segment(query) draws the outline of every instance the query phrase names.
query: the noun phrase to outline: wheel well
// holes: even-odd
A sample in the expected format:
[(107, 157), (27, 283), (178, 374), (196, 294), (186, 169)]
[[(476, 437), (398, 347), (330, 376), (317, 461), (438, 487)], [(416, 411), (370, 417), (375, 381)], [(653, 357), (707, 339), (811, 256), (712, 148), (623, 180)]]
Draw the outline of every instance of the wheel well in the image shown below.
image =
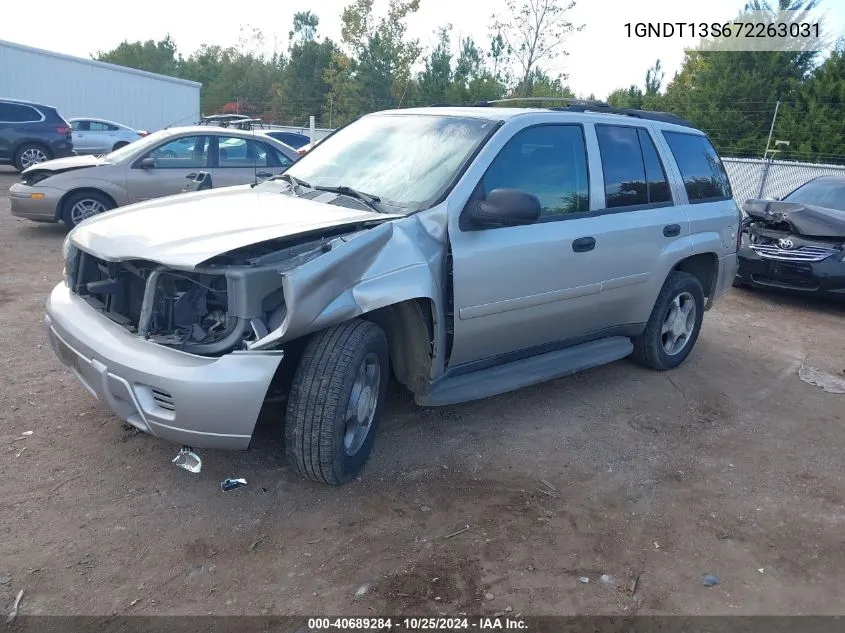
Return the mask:
[(113, 149), (114, 150), (124, 147), (129, 144), (127, 141), (119, 141), (114, 144)]
[(687, 258), (676, 264), (673, 270), (684, 272), (694, 275), (698, 279), (702, 286), (705, 297), (711, 297), (715, 285), (718, 268), (717, 258), (715, 254), (711, 253), (702, 253)]
[(79, 193), (94, 193), (103, 196), (109, 200), (114, 207), (118, 206), (113, 197), (102, 190), (90, 187), (85, 187), (72, 190), (63, 195), (56, 207), (56, 220), (61, 219), (66, 201), (72, 195)]
[(434, 343), (433, 338), (434, 334), (433, 307), (431, 300), (424, 298), (405, 301), (378, 309), (363, 316), (378, 325), (384, 330), (387, 337), (391, 364), (397, 380), (414, 393), (424, 393), (428, 387)]

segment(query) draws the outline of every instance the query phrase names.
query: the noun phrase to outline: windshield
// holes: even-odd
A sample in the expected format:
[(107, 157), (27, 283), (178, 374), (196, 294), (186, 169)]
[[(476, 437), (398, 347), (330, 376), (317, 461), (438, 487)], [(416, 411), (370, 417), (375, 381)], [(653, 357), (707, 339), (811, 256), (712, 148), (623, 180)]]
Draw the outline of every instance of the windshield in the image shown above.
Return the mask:
[(807, 183), (785, 197), (784, 201), (788, 202), (805, 204), (845, 211), (845, 185), (840, 181), (821, 178)]
[(429, 208), (453, 185), (464, 164), (487, 137), (497, 122), (481, 119), (425, 115), (390, 115), (368, 115), (333, 134), (293, 164), (285, 173), (316, 187), (348, 187), (379, 198), (385, 204), (411, 211)]
[(156, 144), (169, 135), (169, 130), (160, 130), (160, 131), (150, 134), (143, 138), (122, 147), (105, 155), (105, 160), (111, 163), (116, 163), (128, 157), (134, 156), (138, 151)]

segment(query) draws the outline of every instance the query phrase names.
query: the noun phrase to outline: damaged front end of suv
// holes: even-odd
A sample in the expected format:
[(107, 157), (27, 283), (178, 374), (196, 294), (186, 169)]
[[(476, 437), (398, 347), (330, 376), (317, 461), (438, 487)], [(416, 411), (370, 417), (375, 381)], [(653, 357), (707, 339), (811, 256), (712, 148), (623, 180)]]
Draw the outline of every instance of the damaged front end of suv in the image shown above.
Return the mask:
[(761, 200), (750, 200), (743, 206), (746, 216), (743, 222), (741, 247), (738, 252), (739, 263), (736, 284), (821, 294), (826, 296), (845, 298), (845, 212), (800, 202)]
[(227, 192), (202, 192), (180, 196), (180, 202), (148, 202), (144, 218), (159, 209), (187, 219), (182, 227), (173, 222), (161, 245), (131, 245), (109, 237), (139, 212), (131, 207), (84, 223), (68, 235), (64, 245), (64, 282), (57, 285), (48, 299), (46, 321), (49, 339), (56, 353), (88, 391), (128, 423), (145, 432), (180, 444), (203, 448), (247, 449), (263, 403), (291, 342), (316, 331), (402, 301), (439, 296), (433, 271), (441, 267), (446, 225), (417, 216), (393, 223), (400, 216), (314, 202), (256, 189), (239, 191), (238, 202), (284, 196), (289, 212), (280, 212), (271, 226), (255, 228), (255, 218), (242, 218), (248, 233), (222, 237), (212, 228), (205, 237), (187, 220), (193, 207), (209, 197), (226, 200)]

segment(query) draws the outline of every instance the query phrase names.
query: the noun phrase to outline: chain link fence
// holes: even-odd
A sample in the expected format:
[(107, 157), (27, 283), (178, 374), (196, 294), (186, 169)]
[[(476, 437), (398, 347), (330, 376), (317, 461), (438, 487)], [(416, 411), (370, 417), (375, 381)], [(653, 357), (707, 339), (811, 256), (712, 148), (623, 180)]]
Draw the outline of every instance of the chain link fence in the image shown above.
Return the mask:
[(722, 158), (732, 186), (734, 198), (741, 207), (746, 200), (756, 198), (771, 198), (782, 197), (813, 178), (825, 175), (845, 175), (845, 166), (839, 165), (756, 159), (742, 158)]

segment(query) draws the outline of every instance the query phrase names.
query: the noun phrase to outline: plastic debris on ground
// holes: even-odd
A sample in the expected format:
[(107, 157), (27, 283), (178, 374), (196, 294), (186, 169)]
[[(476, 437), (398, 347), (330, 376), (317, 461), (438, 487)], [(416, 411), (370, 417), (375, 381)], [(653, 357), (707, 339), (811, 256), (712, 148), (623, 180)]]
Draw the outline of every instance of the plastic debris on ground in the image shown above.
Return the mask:
[(173, 464), (189, 472), (196, 474), (201, 472), (202, 465), (202, 461), (198, 454), (195, 453), (191, 447), (183, 446), (177, 455), (172, 461)]
[(354, 595), (353, 600), (359, 600), (366, 594), (370, 587), (368, 584), (365, 584), (360, 586), (357, 590)]
[(580, 577), (580, 582), (584, 584), (588, 584), (590, 581), (590, 579), (588, 577), (584, 576), (585, 577)]
[(17, 616), (19, 610), (19, 606), (24, 594), (25, 589), (21, 589), (18, 593), (10, 611), (6, 619), (6, 625), (12, 623)]
[(845, 394), (845, 379), (839, 377), (817, 368), (805, 365), (801, 365), (798, 371), (798, 376), (804, 382), (819, 387), (828, 393), (837, 394)]
[(247, 480), (243, 478), (226, 478), (221, 483), (221, 490), (225, 492), (233, 490), (247, 485)]
[(616, 586), (616, 579), (611, 575), (607, 574), (603, 574), (600, 578), (600, 583), (610, 586)]
[(714, 586), (720, 584), (719, 578), (711, 574), (705, 574), (702, 578), (702, 583), (705, 587), (709, 587)]

